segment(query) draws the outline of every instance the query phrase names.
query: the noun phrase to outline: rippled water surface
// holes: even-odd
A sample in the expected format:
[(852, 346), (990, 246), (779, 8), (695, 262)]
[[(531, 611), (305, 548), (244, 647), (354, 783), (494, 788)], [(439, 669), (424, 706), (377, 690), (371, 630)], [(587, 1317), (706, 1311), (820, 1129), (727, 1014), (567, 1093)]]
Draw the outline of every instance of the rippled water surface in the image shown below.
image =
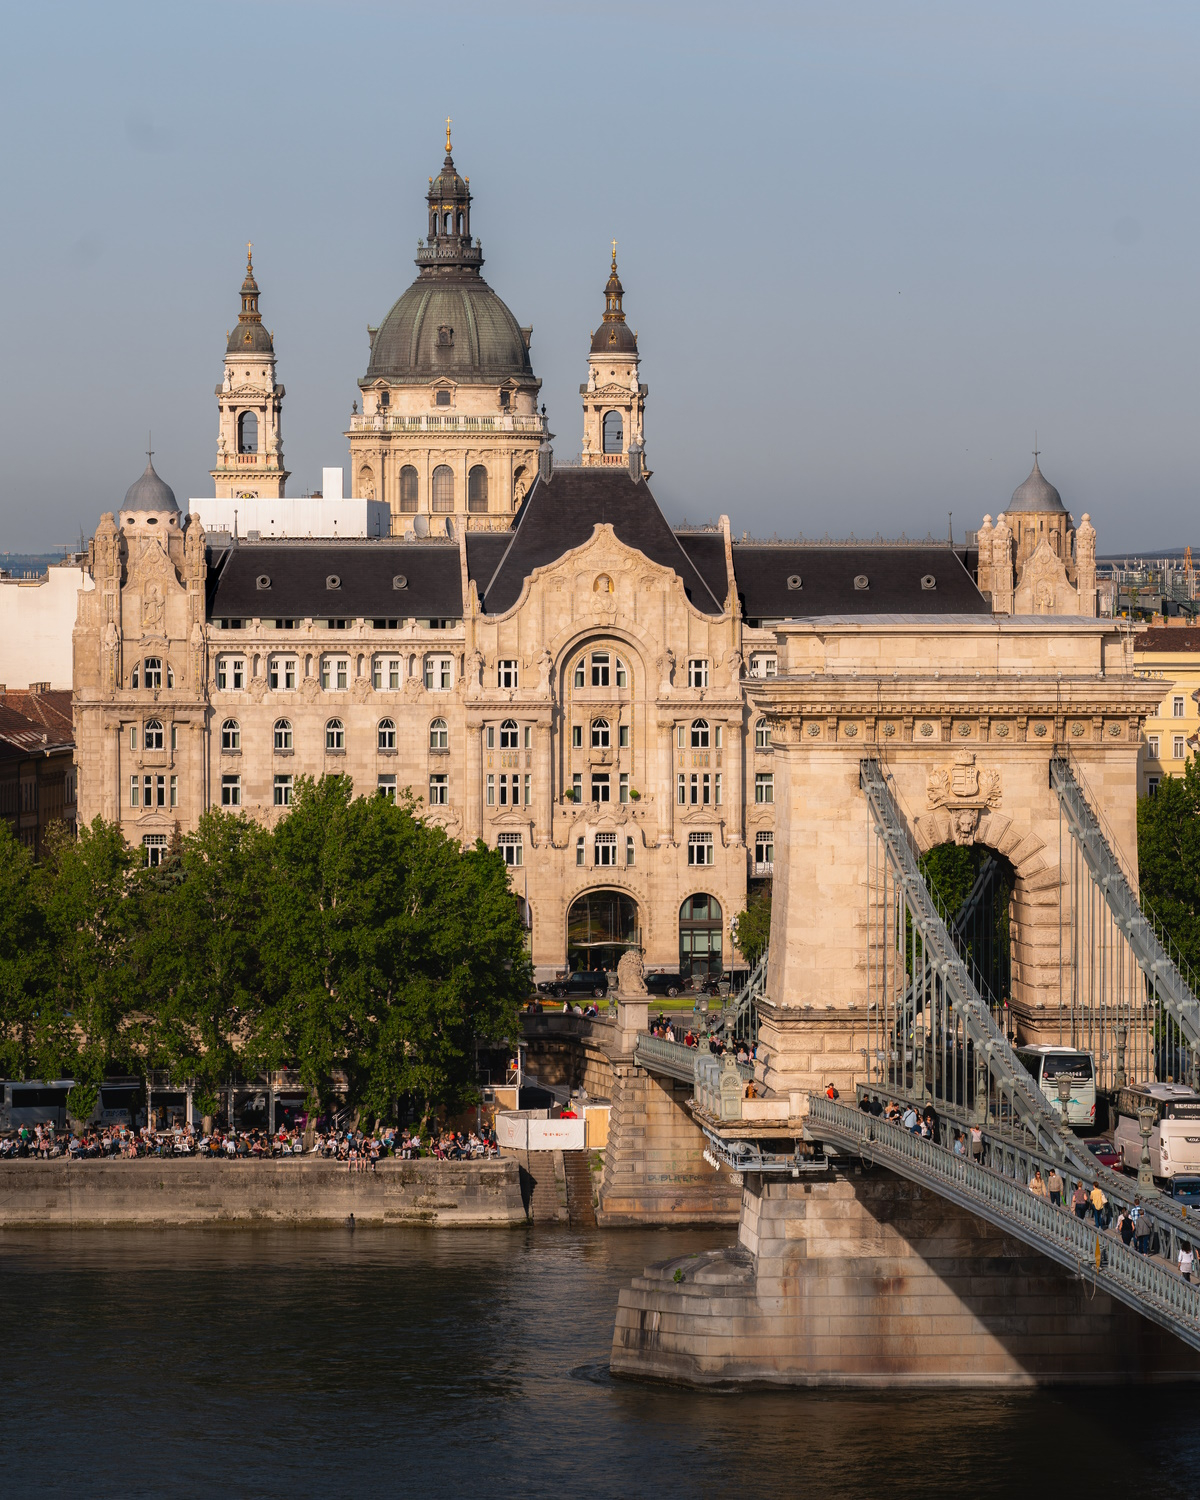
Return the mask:
[(358, 1231), (245, 1230), (0, 1233), (5, 1336), (0, 1401), (0, 1474), (6, 1496), (667, 1496), (959, 1497), (1060, 1493), (1194, 1499), (1200, 1492), (1200, 1391), (1184, 1390), (938, 1395), (772, 1392), (706, 1393), (613, 1381), (606, 1364), (618, 1289), (647, 1262), (728, 1242), (729, 1232)]

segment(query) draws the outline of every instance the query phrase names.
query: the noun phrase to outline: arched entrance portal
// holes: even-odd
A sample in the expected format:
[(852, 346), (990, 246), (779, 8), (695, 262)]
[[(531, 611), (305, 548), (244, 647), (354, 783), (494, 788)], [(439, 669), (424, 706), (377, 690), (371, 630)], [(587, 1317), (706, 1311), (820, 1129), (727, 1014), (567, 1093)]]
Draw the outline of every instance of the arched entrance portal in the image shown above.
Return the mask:
[(623, 953), (629, 949), (642, 946), (637, 903), (625, 893), (617, 890), (597, 890), (584, 893), (572, 903), (567, 916), (567, 963), (570, 970), (615, 970)]
[(680, 908), (679, 921), (680, 954), (679, 971), (682, 976), (694, 975), (704, 977), (711, 975), (719, 977), (723, 970), (722, 909), (716, 898), (705, 894), (697, 894), (686, 899)]
[(996, 850), (982, 844), (961, 845), (945, 842), (926, 851), (919, 861), (924, 876), (938, 898), (961, 955), (966, 959), (981, 995), (987, 1001), (998, 1024), (1011, 1036), (1013, 898), (1017, 877), (1013, 864)]

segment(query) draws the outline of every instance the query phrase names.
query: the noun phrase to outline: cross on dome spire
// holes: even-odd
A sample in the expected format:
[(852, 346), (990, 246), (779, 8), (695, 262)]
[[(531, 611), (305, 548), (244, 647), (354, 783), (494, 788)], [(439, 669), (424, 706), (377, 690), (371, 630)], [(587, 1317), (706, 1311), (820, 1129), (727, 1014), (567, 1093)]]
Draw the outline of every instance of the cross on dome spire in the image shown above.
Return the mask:
[(446, 119), (446, 151), (449, 155), (451, 151), (451, 127), (452, 121), (449, 115)]

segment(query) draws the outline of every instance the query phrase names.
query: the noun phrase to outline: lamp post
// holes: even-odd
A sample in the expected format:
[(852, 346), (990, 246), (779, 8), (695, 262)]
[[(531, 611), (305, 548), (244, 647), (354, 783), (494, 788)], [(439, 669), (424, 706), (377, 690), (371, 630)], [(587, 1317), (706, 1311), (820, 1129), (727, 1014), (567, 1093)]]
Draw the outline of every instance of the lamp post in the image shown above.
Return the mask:
[(1137, 1176), (1138, 1187), (1154, 1189), (1154, 1180), (1151, 1168), (1149, 1148), (1149, 1141), (1154, 1122), (1154, 1109), (1142, 1106), (1138, 1111), (1139, 1128), (1142, 1139), (1142, 1147)]
[(1071, 1081), (1065, 1071), (1059, 1073), (1056, 1085), (1059, 1099), (1061, 1115), (1061, 1127), (1064, 1133), (1068, 1135), (1071, 1133), (1069, 1121), (1069, 1109), (1071, 1089)]
[(1122, 1023), (1117, 1026), (1116, 1037), (1117, 1061), (1116, 1066), (1116, 1084), (1118, 1088), (1124, 1087), (1126, 1082), (1125, 1065), (1127, 1034), (1127, 1027)]

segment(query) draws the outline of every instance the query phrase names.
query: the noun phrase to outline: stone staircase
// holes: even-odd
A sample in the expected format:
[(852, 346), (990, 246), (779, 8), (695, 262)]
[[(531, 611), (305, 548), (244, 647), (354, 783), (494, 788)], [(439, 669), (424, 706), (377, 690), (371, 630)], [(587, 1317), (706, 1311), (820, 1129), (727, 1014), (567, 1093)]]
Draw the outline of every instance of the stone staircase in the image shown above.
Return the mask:
[(597, 1222), (594, 1206), (590, 1154), (587, 1150), (563, 1151), (563, 1161), (565, 1173), (568, 1220), (573, 1227), (595, 1227)]

